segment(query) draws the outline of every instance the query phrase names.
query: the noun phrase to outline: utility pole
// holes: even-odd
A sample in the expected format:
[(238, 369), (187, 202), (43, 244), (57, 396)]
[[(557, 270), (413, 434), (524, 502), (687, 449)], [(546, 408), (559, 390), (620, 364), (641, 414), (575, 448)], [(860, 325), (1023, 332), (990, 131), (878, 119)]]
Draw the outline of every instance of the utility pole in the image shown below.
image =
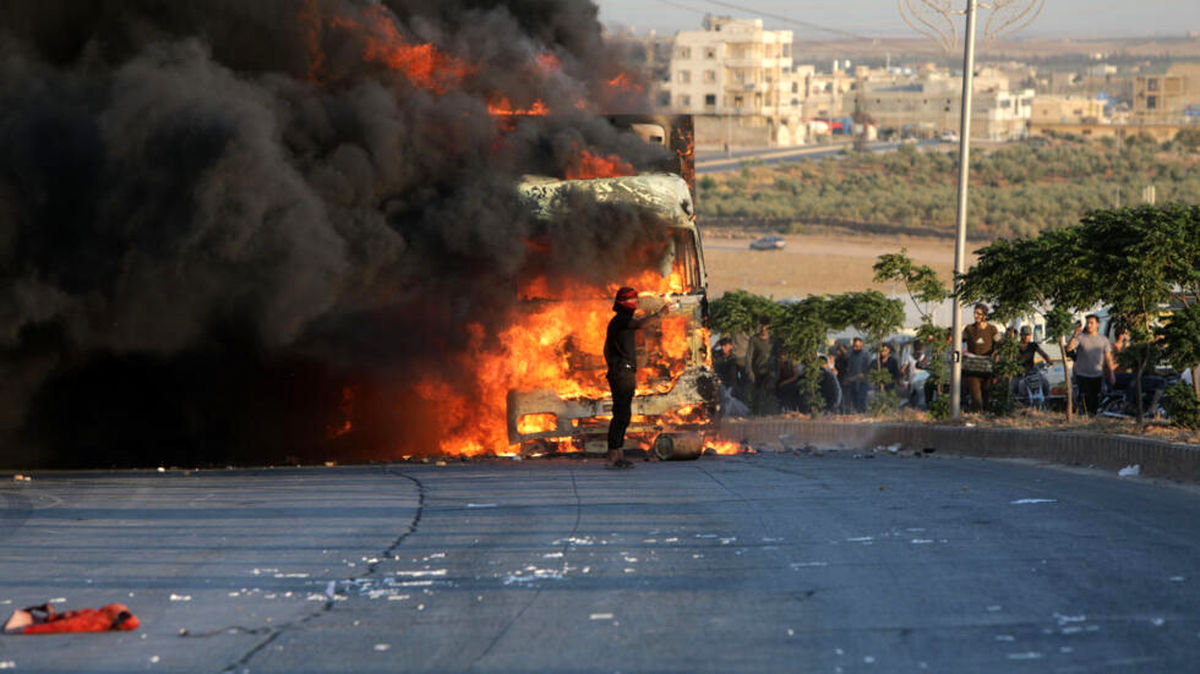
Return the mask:
[(959, 418), (961, 413), (962, 351), (962, 307), (958, 291), (961, 277), (965, 274), (966, 227), (968, 207), (968, 188), (970, 127), (972, 103), (975, 31), (975, 21), (977, 9), (977, 0), (967, 0), (961, 107), (959, 149), (959, 163), (954, 270), (952, 305), (952, 350), (950, 404), (951, 418)]
[[(972, 104), (976, 14), (980, 4), (978, 0), (967, 0), (966, 10), (958, 11), (949, 9), (950, 2), (931, 2), (927, 0), (898, 0), (901, 17), (915, 30), (939, 39), (947, 51), (957, 45), (957, 30), (951, 14), (966, 14), (959, 143), (959, 163), (953, 291), (952, 299), (950, 410), (951, 418), (961, 418), (962, 346), (962, 308), (959, 294), (960, 280), (965, 273), (970, 130)], [(993, 39), (1004, 33), (1017, 30), (1029, 24), (1041, 12), (1046, 0), (990, 0), (984, 7), (992, 12), (985, 29), (985, 35)], [(940, 15), (945, 24), (931, 20)]]

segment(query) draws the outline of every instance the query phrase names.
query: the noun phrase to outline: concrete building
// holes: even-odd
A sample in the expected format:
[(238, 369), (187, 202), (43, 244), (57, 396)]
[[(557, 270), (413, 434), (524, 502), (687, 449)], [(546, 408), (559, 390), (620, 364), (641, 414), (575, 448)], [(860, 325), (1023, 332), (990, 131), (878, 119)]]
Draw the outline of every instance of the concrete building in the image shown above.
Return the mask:
[(705, 18), (703, 31), (680, 31), (674, 38), (668, 82), (663, 83), (655, 102), (666, 111), (695, 115), (697, 144), (723, 145), (790, 145), (803, 142), (801, 123), (802, 98), (799, 85), (793, 74), (793, 32), (764, 30), (761, 20), (709, 16)]
[(1134, 78), (1132, 121), (1136, 124), (1157, 124), (1200, 123), (1200, 63), (1178, 63), (1169, 66), (1165, 75), (1140, 75)]
[(1081, 96), (1056, 96), (1039, 94), (1034, 98), (1031, 121), (1037, 124), (1094, 124), (1106, 122), (1105, 110), (1106, 100), (1099, 98), (1089, 98)]
[[(957, 133), (960, 127), (961, 103), (961, 78), (942, 72), (926, 72), (904, 81), (865, 81), (854, 99), (857, 109), (871, 118), (884, 135), (893, 134), (920, 136), (931, 136)], [(972, 138), (988, 140), (1008, 140), (1025, 136), (1032, 113), (1034, 90), (1009, 91), (1008, 77), (982, 69), (975, 79), (972, 103)]]

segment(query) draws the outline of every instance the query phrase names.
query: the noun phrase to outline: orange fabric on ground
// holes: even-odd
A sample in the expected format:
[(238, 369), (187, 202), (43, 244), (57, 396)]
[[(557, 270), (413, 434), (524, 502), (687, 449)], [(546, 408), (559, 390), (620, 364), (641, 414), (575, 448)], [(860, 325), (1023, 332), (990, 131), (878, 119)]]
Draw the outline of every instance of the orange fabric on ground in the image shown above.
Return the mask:
[(97, 632), (113, 630), (132, 630), (137, 628), (141, 622), (124, 605), (113, 603), (98, 609), (84, 609), (50, 614), (45, 622), (26, 626), (23, 630), (23, 634), (38, 634), (80, 632)]

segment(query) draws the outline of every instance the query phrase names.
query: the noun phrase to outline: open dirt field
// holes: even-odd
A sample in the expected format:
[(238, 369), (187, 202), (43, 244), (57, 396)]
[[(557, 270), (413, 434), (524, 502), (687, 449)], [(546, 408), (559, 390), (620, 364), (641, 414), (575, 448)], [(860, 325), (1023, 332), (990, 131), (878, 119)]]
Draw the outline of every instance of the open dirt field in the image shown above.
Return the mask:
[[(954, 254), (954, 239), (853, 235), (833, 233), (786, 235), (787, 247), (776, 251), (753, 251), (748, 246), (760, 233), (732, 233), (710, 230), (704, 232), (705, 242), (704, 252), (709, 275), (710, 297), (717, 298), (727, 291), (741, 289), (778, 299), (873, 289), (888, 293), (903, 294), (904, 288), (873, 283), (873, 266), (879, 255), (898, 252), (905, 247), (914, 263), (931, 266), (948, 286), (952, 277)], [(980, 247), (980, 243), (968, 241), (967, 267), (974, 261), (970, 252)]]

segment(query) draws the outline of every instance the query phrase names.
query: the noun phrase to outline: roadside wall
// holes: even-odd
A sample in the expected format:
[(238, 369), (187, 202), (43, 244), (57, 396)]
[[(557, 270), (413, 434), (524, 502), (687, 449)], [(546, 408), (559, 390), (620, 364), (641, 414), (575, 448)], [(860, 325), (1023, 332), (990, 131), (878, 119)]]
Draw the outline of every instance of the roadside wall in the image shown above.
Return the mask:
[(1025, 458), (1057, 463), (1117, 470), (1130, 465), (1140, 465), (1141, 475), (1200, 483), (1200, 447), (1125, 436), (1014, 429), (886, 423), (854, 423), (799, 419), (770, 418), (766, 419), (735, 419), (722, 422), (719, 433), (726, 440), (759, 446), (798, 447), (807, 444), (818, 446), (863, 449), (899, 444), (906, 450), (932, 448), (941, 453), (997, 458)]

